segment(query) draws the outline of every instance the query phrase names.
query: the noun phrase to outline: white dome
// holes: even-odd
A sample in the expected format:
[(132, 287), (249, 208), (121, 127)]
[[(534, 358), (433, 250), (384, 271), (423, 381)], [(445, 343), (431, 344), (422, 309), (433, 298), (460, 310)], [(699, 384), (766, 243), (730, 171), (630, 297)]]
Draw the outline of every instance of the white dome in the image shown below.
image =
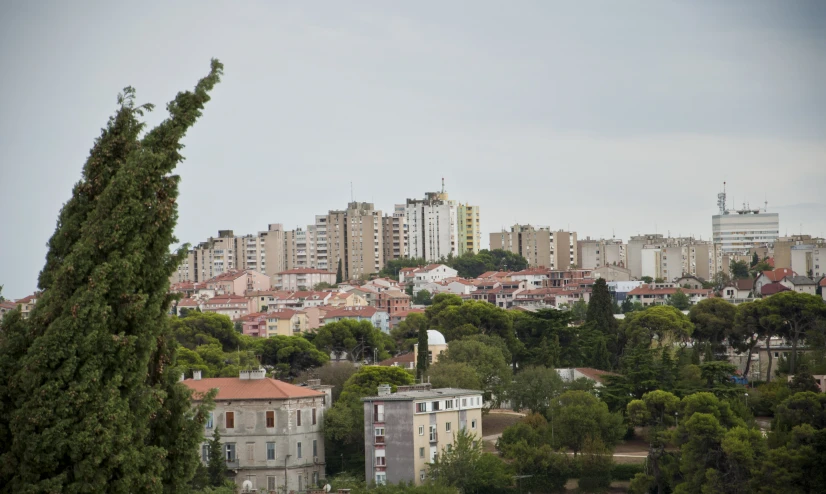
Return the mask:
[(427, 330), (428, 345), (445, 345), (446, 341), (443, 335), (439, 331), (435, 330)]

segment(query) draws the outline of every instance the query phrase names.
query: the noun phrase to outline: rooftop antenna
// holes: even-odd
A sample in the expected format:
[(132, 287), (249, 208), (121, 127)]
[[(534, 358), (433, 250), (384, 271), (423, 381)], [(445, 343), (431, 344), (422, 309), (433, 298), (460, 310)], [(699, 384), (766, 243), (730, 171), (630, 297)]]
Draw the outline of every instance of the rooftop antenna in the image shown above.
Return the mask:
[(442, 184), (441, 193), (444, 194), (445, 192), (445, 187), (444, 178), (443, 176), (441, 180)]
[(351, 188), (351, 202), (354, 202), (353, 182), (351, 180), (350, 184)]

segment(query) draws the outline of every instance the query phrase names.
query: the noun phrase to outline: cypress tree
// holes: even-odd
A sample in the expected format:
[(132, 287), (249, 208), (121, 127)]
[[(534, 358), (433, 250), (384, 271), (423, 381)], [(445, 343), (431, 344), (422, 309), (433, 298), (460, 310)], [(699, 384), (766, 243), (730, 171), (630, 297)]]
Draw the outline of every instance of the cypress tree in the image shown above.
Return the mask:
[(175, 492), (181, 490), (195, 472), (204, 419), (204, 407), (191, 408), (187, 389), (177, 382), (178, 372), (174, 367), (175, 349), (167, 313), (172, 300), (167, 283), (186, 249), (170, 254), (177, 214), (178, 177), (170, 174), (182, 159), (180, 139), (199, 116), (222, 72), (222, 65), (213, 59), (210, 74), (198, 83), (194, 91), (181, 92), (166, 106), (171, 116), (139, 140), (143, 125), (138, 118), (152, 106), (134, 107), (134, 90), (128, 87), (119, 98), (119, 108), (95, 143), (73, 195), (61, 211), (38, 284), (43, 293), (27, 321), (15, 316), (4, 319), (0, 339), (0, 360), (14, 365), (0, 364), (0, 482), (5, 492)]
[(336, 276), (336, 284), (339, 284), (343, 282), (342, 261), (343, 260), (339, 259)]
[[(585, 320), (587, 325), (597, 330), (603, 335), (606, 348), (610, 356), (609, 361), (609, 366), (617, 366), (620, 352), (619, 330), (619, 326), (614, 314), (614, 303), (606, 283), (604, 279), (600, 278), (595, 281), (593, 287), (591, 297), (589, 301)], [(593, 356), (601, 361), (603, 361), (603, 355)]]
[(422, 325), (418, 331), (418, 344), (417, 367), (417, 377), (422, 378), (428, 368), (429, 362), (429, 355), (428, 338), (426, 326)]
[(217, 487), (223, 485), (226, 478), (226, 465), (222, 450), (223, 446), (220, 440), (220, 434), (217, 427), (215, 427), (212, 438), (209, 442), (209, 447), (207, 469), (207, 473), (210, 485)]

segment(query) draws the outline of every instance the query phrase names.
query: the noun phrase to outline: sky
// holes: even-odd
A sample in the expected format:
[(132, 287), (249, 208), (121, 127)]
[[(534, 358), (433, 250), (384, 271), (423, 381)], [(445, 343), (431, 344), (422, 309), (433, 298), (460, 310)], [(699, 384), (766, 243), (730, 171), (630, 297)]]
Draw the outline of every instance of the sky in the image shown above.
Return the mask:
[(346, 207), (352, 196), (388, 213), (396, 204), (438, 189), (443, 176), (450, 198), (480, 206), (483, 247), (489, 234), (518, 222), (575, 230), (581, 239), (658, 233), (709, 238), (717, 194), (726, 180), (731, 208), (746, 203), (780, 213), (780, 233), (826, 234), (826, 1), (794, 1), (492, 1), (220, 2), (216, 1), (64, 2), (6, 0), (0, 5), (0, 282), (8, 299), (32, 294), (60, 208), (69, 197), (95, 138), (115, 110), (117, 95), (125, 85), (137, 88), (137, 102), (158, 105), (146, 119), (150, 126), (165, 118), (164, 104), (207, 73), (212, 56), (225, 63), (225, 77), (184, 142), (177, 235), (182, 242), (199, 243), (223, 228), (242, 234), (259, 232), (274, 222), (293, 228), (313, 223), (315, 215)]

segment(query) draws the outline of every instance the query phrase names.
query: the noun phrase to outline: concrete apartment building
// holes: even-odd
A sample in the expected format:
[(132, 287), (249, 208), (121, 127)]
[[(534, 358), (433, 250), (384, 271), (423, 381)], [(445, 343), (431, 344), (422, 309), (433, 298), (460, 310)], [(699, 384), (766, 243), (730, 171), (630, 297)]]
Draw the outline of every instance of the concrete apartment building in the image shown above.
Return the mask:
[(530, 267), (546, 267), (553, 270), (560, 269), (567, 269), (572, 265), (577, 265), (578, 261), (576, 232), (553, 231), (548, 227), (539, 227), (517, 224), (512, 226), (509, 232), (504, 230), (497, 233), (491, 233), (489, 237), (491, 249), (501, 249), (521, 255), (526, 258)]
[(723, 192), (719, 193), (717, 204), (719, 210), (718, 214), (712, 216), (712, 225), (713, 243), (720, 244), (724, 254), (735, 253), (748, 253), (750, 249), (774, 244), (779, 236), (779, 215), (775, 213), (768, 213), (766, 209), (753, 209), (744, 204), (742, 208), (734, 210), (727, 209), (727, 199), (724, 182)]
[(462, 255), (466, 253), (478, 253), (481, 248), (481, 238), (480, 215), (479, 207), (466, 204), (459, 203), (457, 211), (458, 245), (458, 254)]
[(304, 291), (311, 290), (317, 285), (321, 283), (327, 283), (333, 286), (336, 282), (336, 273), (314, 268), (297, 268), (276, 273), (273, 281), (273, 285), (276, 289), (290, 291), (296, 291), (300, 290)]
[[(287, 491), (302, 492), (310, 486), (316, 486), (325, 476), (325, 458), (322, 426), (329, 397), (325, 392), (292, 385), (267, 377), (263, 369), (241, 371), (238, 378), (200, 378), (200, 371), (195, 371), (193, 379), (185, 379), (182, 383), (194, 391), (193, 400), (197, 403), (210, 389), (217, 389), (215, 407), (205, 425), (204, 435), (206, 440), (212, 437), (215, 427), (221, 435), (222, 453), (228, 470), (234, 473), (234, 481), (240, 487), (244, 481), (251, 481), (253, 489), (260, 491), (274, 491), (286, 487)], [(206, 441), (201, 447), (201, 459), (206, 464), (210, 445)]]
[(336, 270), (341, 259), (344, 279), (349, 280), (354, 279), (380, 271), (384, 264), (384, 257), (383, 238), (381, 232), (381, 224), (382, 212), (374, 209), (373, 203), (350, 202), (346, 210), (328, 211), (326, 234), (331, 270)]
[(440, 192), (429, 192), (425, 194), (425, 199), (407, 199), (405, 207), (405, 218), (408, 228), (408, 244), (409, 258), (422, 258), (429, 261), (436, 261), (451, 255), (455, 256), (459, 255), (458, 216), (458, 203), (448, 199), (448, 195), (444, 190)]
[(586, 269), (593, 269), (598, 267), (611, 265), (622, 266), (626, 266), (626, 246), (622, 240), (616, 239), (604, 240), (606, 239), (593, 239), (587, 237), (577, 241), (577, 249), (578, 267)]
[(456, 433), (463, 429), (481, 439), (482, 411), (482, 392), (477, 390), (446, 388), (431, 389), (429, 383), (400, 387), (393, 393), (389, 385), (380, 385), (376, 396), (361, 398), (364, 404), (365, 458), (365, 475), (368, 482), (385, 483), (414, 482), (417, 486), (426, 482), (428, 471), (428, 464), (442, 451), (452, 447)]
[(405, 212), (405, 205), (395, 205), (393, 214), (382, 216), (381, 230), (383, 239), (383, 255), (385, 264), (391, 260), (405, 258), (408, 256), (408, 231)]
[(218, 275), (206, 281), (205, 285), (208, 290), (212, 290), (216, 296), (221, 295), (230, 295), (243, 296), (249, 291), (255, 291), (268, 290), (271, 285), (271, 281), (269, 277), (264, 274), (251, 270), (235, 270), (233, 269)]
[(625, 267), (630, 269), (632, 278), (639, 279), (643, 276), (642, 271), (642, 251), (645, 246), (652, 246), (664, 244), (664, 236), (661, 234), (645, 234), (641, 235), (632, 236), (628, 242), (626, 252), (626, 257), (627, 263)]

